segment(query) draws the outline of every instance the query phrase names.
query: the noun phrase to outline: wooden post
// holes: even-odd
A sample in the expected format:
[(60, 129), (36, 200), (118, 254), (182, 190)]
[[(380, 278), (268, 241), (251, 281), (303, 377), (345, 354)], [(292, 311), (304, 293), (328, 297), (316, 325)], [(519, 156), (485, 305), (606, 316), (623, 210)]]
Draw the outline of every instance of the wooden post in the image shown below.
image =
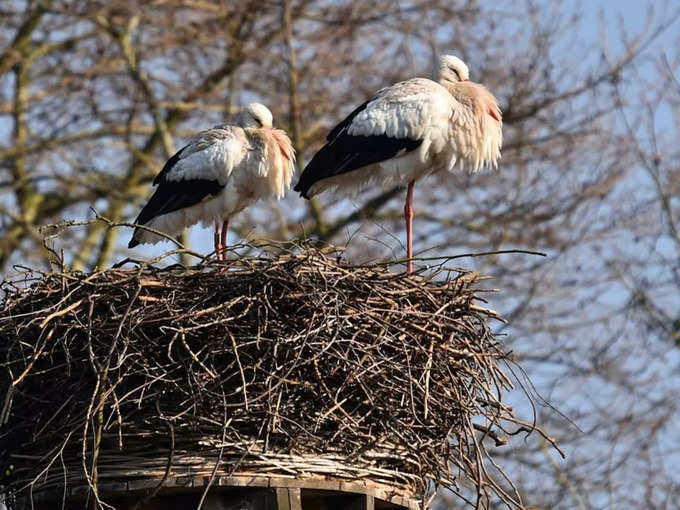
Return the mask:
[(276, 488), (278, 510), (302, 510), (301, 492), (299, 488)]

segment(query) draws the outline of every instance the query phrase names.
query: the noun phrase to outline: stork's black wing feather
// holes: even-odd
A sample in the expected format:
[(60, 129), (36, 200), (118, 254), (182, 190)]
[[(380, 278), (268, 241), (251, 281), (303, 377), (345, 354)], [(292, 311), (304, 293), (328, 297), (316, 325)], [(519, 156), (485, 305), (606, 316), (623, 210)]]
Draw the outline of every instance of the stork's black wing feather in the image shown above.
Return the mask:
[(358, 114), (367, 108), (370, 103), (375, 100), (377, 96), (368, 100), (356, 108), (344, 119), (330, 131), (326, 138), (327, 142), (313, 157), (303, 171), (298, 182), (294, 188), (303, 197), (309, 199), (308, 193), (311, 186), (315, 183), (323, 179), (359, 169), (366, 166), (393, 158), (400, 152), (409, 152), (419, 147), (423, 140), (415, 140), (407, 138), (395, 138), (384, 135), (348, 135), (348, 129)]
[(298, 182), (294, 188), (303, 197), (309, 199), (308, 192), (313, 184), (323, 179), (349, 172), (376, 163), (392, 158), (402, 151), (409, 152), (415, 150), (423, 141), (406, 138), (395, 138), (384, 135), (376, 135), (366, 136), (360, 135), (354, 136), (347, 133), (348, 122), (336, 136), (320, 149), (304, 169)]
[(344, 129), (348, 127), (356, 116), (367, 107), (367, 105), (375, 99), (375, 97), (368, 100), (359, 106), (355, 109), (342, 121), (331, 130), (325, 139), (329, 142), (336, 138)]
[(178, 151), (171, 157), (167, 160), (164, 166), (160, 172), (156, 176), (153, 181), (153, 185), (158, 185), (166, 179), (168, 173), (175, 165), (180, 159), (182, 152), (190, 145), (187, 145)]
[[(180, 160), (183, 152), (188, 145), (178, 151), (167, 161), (162, 169), (154, 179), (153, 184), (157, 186), (152, 196), (139, 214), (135, 221), (136, 224), (145, 225), (150, 222), (153, 218), (197, 204), (209, 196), (217, 195), (224, 187), (217, 180), (203, 179), (168, 180), (168, 174)], [(139, 244), (135, 238), (138, 228), (127, 246), (131, 248)]]
[[(216, 180), (202, 179), (195, 179), (176, 181), (170, 181), (163, 179), (158, 186), (149, 201), (136, 218), (135, 223), (144, 225), (156, 217), (197, 204), (209, 196), (215, 196), (225, 187)], [(139, 244), (134, 235), (128, 245), (129, 249)]]

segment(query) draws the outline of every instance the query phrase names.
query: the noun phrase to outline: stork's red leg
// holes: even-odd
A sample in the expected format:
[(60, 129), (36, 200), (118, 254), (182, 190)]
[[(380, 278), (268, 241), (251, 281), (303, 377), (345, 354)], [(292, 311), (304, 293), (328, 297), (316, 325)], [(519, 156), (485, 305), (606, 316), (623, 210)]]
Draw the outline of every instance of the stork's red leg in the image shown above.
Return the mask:
[(410, 181), (408, 185), (405, 207), (404, 208), (404, 214), (406, 223), (407, 243), (407, 273), (412, 273), (412, 225), (414, 214), (412, 206), (413, 196), (413, 192), (415, 181)]
[(229, 220), (228, 218), (223, 221), (221, 235), (220, 249), (222, 253), (222, 257), (221, 260), (226, 260), (226, 255), (227, 237)]
[(221, 257), (222, 251), (220, 243), (220, 226), (219, 222), (215, 222), (214, 241), (214, 246), (217, 260), (222, 260)]

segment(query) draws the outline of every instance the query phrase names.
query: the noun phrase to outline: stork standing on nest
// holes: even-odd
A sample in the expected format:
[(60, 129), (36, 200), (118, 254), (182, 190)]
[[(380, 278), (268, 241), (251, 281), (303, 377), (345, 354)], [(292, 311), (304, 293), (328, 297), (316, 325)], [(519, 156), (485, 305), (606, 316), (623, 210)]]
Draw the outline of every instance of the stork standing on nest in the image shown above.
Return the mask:
[[(223, 260), (229, 221), (230, 217), (260, 199), (269, 196), (282, 197), (291, 184), (295, 158), (291, 141), (284, 131), (272, 128), (273, 117), (268, 108), (258, 103), (251, 103), (237, 116), (236, 125), (220, 125), (197, 134), (188, 144), (169, 159), (152, 183), (158, 186), (134, 222), (171, 235), (178, 234), (184, 228), (200, 222), (204, 224), (215, 223), (214, 241), (217, 258)], [(128, 245), (129, 249), (141, 243), (155, 243), (164, 238), (146, 230), (136, 228)]]
[(355, 109), (327, 135), (326, 143), (314, 156), (304, 170), (294, 189), (307, 198), (329, 189), (337, 188), (343, 192), (355, 192), (374, 182), (389, 184), (408, 184), (404, 211), (407, 235), (407, 273), (412, 271), (412, 250), (413, 190), (415, 181), (419, 178), (445, 169), (453, 172), (456, 165), (474, 172), (487, 165), (497, 168), (502, 142), (502, 125), (501, 114), (496, 98), (482, 85), (469, 81), (469, 71), (464, 62), (455, 56), (446, 55), (441, 58), (439, 83), (423, 78), (413, 78), (379, 90), (373, 97)]

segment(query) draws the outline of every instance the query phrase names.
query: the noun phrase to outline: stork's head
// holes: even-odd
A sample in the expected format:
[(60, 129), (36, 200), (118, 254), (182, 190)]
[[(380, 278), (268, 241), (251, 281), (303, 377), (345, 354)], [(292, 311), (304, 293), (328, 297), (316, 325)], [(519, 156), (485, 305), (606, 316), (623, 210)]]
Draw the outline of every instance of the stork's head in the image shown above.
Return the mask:
[(250, 103), (240, 112), (237, 118), (237, 124), (242, 127), (264, 127), (271, 128), (273, 124), (273, 116), (270, 110), (265, 106), (259, 103)]
[(469, 71), (467, 65), (458, 57), (451, 55), (442, 55), (440, 62), (440, 81), (458, 82), (463, 81), (469, 81)]

